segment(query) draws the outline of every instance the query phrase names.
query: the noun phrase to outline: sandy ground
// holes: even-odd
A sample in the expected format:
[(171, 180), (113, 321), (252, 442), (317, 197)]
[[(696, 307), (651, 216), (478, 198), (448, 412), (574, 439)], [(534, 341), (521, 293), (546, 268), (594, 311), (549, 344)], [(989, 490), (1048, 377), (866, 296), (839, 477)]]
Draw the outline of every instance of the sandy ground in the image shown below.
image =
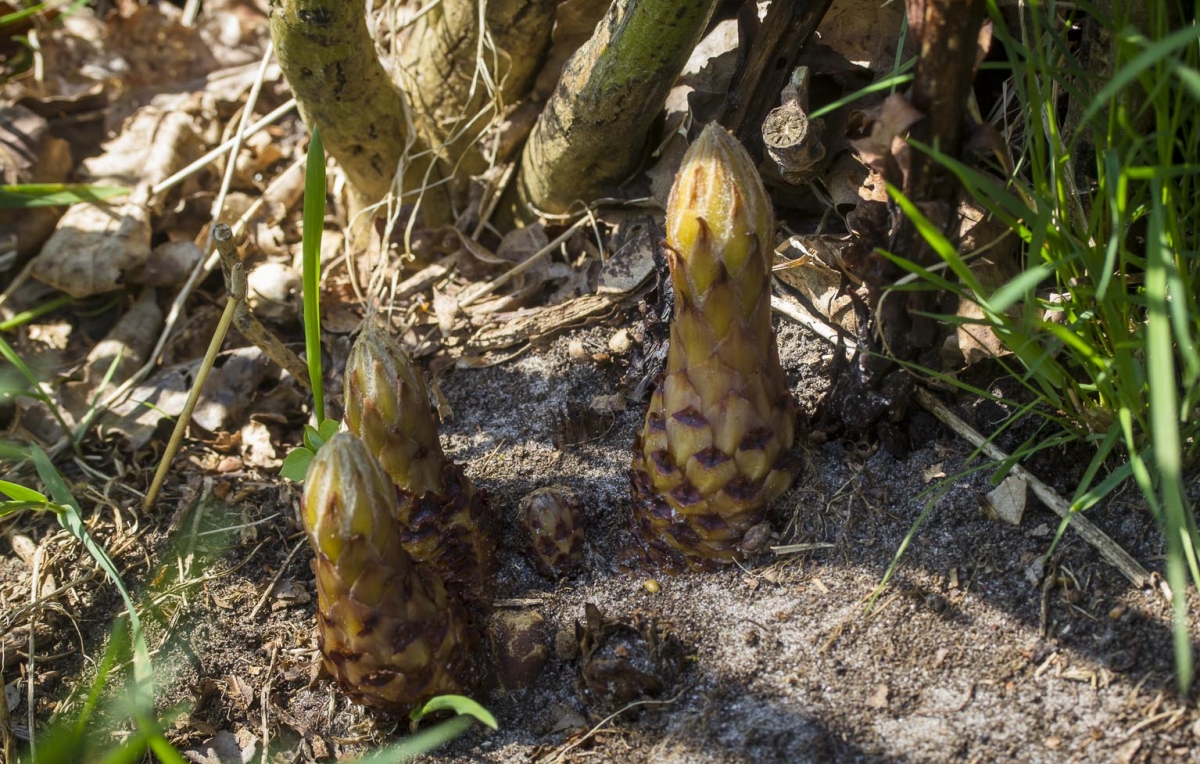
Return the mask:
[[(642, 415), (635, 402), (588, 442), (555, 448), (567, 406), (633, 388), (622, 380), (625, 357), (595, 360), (619, 325), (577, 331), (494, 368), (451, 371), (439, 383), (455, 415), (443, 428), (443, 441), (505, 517), (503, 562), (495, 593), (497, 608), (537, 610), (548, 623), (551, 660), (530, 687), (480, 697), (500, 720), (499, 732), (472, 731), (430, 761), (794, 762), (899, 761), (1200, 761), (1200, 712), (1174, 692), (1168, 608), (1153, 590), (1135, 590), (1070, 531), (1059, 544), (1043, 583), (1026, 575), (1031, 562), (1050, 547), (1057, 518), (1035, 503), (1017, 528), (984, 517), (978, 496), (989, 489), (987, 469), (956, 480), (915, 537), (898, 573), (868, 615), (864, 606), (924, 504), (923, 490), (966, 469), (972, 449), (923, 413), (909, 418), (915, 448), (904, 461), (863, 442), (799, 440), (805, 467), (772, 515), (778, 543), (821, 545), (808, 551), (760, 556), (725, 572), (668, 577), (641, 569), (627, 525), (629, 447)], [(162, 504), (177, 511), (143, 518), (146, 554), (128, 552), (117, 558), (162, 608), (149, 625), (165, 704), (182, 708), (171, 735), (195, 762), (258, 761), (265, 729), (274, 761), (331, 760), (382, 742), (405, 725), (373, 716), (338, 696), (327, 679), (315, 675), (313, 578), (293, 510), (299, 492), (266, 476), (208, 471), (201, 448)], [(644, 615), (677, 635), (687, 650), (686, 668), (657, 697), (615, 716), (580, 692), (574, 630), (588, 602), (612, 618)], [(587, 534), (585, 565), (572, 577), (556, 582), (540, 577), (521, 553), (513, 512), (524, 493), (551, 482), (571, 486), (580, 497)], [(787, 322), (779, 324), (783, 363), (805, 414), (826, 391), (831, 348)], [(1150, 568), (1160, 567), (1161, 539), (1131, 490), (1091, 512), (1092, 519)], [(93, 584), (72, 612), (89, 655), (97, 655), (119, 600)], [(37, 685), (40, 719), (74, 687), (81, 665), (77, 653), (39, 664), (50, 670)], [(171, 574), (190, 553), (204, 577), (173, 588)], [(5, 550), (2, 578), (15, 581), (22, 564)], [(1070, 469), (1046, 477), (1069, 491)], [(587, 350), (583, 361), (570, 359), (572, 340)], [(68, 628), (60, 644), (80, 644)]]

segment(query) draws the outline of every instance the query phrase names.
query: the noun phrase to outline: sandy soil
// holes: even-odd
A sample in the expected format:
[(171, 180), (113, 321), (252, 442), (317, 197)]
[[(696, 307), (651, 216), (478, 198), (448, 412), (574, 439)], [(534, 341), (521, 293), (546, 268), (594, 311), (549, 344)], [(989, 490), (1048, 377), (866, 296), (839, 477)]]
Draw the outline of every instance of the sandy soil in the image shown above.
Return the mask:
[[(495, 601), (499, 609), (535, 609), (548, 622), (552, 659), (530, 687), (480, 697), (500, 720), (500, 732), (473, 731), (432, 758), (439, 761), (788, 762), (863, 761), (1200, 761), (1200, 713), (1174, 693), (1169, 609), (1153, 590), (1134, 590), (1071, 531), (1060, 542), (1042, 583), (1026, 575), (1032, 561), (1051, 545), (1057, 518), (1036, 504), (1017, 528), (984, 517), (978, 495), (989, 490), (987, 469), (956, 480), (914, 539), (898, 573), (868, 615), (863, 607), (923, 506), (932, 475), (955, 475), (968, 467), (971, 448), (921, 413), (909, 417), (914, 449), (904, 461), (865, 443), (800, 440), (804, 470), (772, 515), (778, 543), (823, 545), (810, 551), (762, 556), (720, 573), (656, 576), (660, 591), (649, 593), (627, 526), (629, 446), (642, 414), (634, 402), (590, 442), (555, 448), (567, 406), (632, 388), (622, 378), (625, 356), (596, 362), (618, 325), (580, 330), (497, 367), (447, 373), (440, 385), (455, 414), (442, 430), (445, 443), (506, 519)], [(162, 505), (176, 511), (142, 518), (135, 535), (149, 552), (118, 550), (118, 562), (160, 606), (149, 625), (165, 707), (180, 707), (171, 736), (196, 762), (259, 760), (265, 728), (274, 761), (328, 760), (370, 747), (405, 727), (351, 705), (315, 672), (313, 575), (294, 514), (298, 491), (267, 476), (213, 470), (215, 456), (196, 446)], [(614, 618), (641, 613), (669, 626), (687, 648), (686, 669), (657, 697), (615, 716), (580, 693), (574, 631), (587, 602)], [(522, 554), (512, 514), (524, 493), (550, 483), (567, 484), (580, 495), (587, 532), (586, 562), (578, 574), (557, 582), (540, 577)], [(39, 719), (69, 696), (81, 669), (74, 621), (88, 656), (97, 656), (119, 602), (110, 588), (88, 584), (66, 617), (46, 614), (57, 630), (39, 639)], [(809, 414), (826, 388), (831, 349), (794, 325), (779, 325), (784, 364), (803, 411)], [(1137, 558), (1159, 568), (1161, 540), (1131, 491), (1090, 512), (1093, 519)], [(29, 575), (6, 547), (0, 569), (8, 588)], [(584, 361), (570, 360), (572, 340), (588, 350)], [(1054, 477), (1068, 490), (1071, 469)]]

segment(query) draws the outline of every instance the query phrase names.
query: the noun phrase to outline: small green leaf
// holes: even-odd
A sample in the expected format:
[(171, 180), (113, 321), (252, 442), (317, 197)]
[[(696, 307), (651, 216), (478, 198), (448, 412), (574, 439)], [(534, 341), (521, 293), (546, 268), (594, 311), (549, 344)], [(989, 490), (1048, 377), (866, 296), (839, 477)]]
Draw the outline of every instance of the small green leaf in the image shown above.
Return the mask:
[(50, 510), (57, 513), (62, 511), (62, 508), (57, 505), (43, 501), (34, 502), (26, 501), (5, 501), (0, 503), (0, 519), (24, 510), (30, 509), (37, 510)]
[(12, 499), (23, 502), (33, 502), (48, 503), (48, 498), (35, 490), (4, 480), (0, 480), (0, 492)]
[(304, 429), (303, 440), (304, 446), (315, 453), (324, 444), (325, 440), (318, 429), (310, 425), (306, 425)]
[(459, 715), (464, 715), (473, 717), (493, 730), (498, 729), (498, 725), (493, 715), (478, 703), (470, 698), (458, 695), (441, 695), (433, 698), (421, 707), (414, 709), (410, 714), (410, 719), (415, 723), (428, 715), (440, 711), (450, 710)]
[(319, 433), (323, 443), (331, 438), (337, 433), (340, 427), (339, 423), (336, 420), (326, 419), (319, 424)]
[(280, 476), (296, 482), (304, 482), (310, 461), (315, 456), (315, 452), (305, 447), (299, 447), (286, 454), (280, 469)]

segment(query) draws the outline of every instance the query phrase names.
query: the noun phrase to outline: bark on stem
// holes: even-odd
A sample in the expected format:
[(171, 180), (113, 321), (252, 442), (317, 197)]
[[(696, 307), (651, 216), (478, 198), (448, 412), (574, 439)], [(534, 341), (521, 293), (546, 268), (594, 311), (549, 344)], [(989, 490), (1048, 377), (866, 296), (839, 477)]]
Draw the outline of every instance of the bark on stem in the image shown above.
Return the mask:
[[(270, 29), (281, 66), (295, 96), (306, 125), (319, 128), (328, 151), (337, 160), (356, 189), (373, 202), (387, 194), (407, 143), (403, 96), (380, 64), (366, 24), (365, 3), (342, 0), (271, 0)], [(439, 178), (427, 175), (430, 160), (425, 156), (407, 164), (402, 180), (405, 194)], [(444, 191), (430, 191), (423, 202), (427, 218), (439, 216), (438, 207), (445, 208)]]
[(477, 140), (501, 109), (518, 101), (528, 92), (549, 47), (557, 0), (487, 0), (483, 10), (488, 43), (480, 47), (479, 26), (480, 0), (443, 0), (420, 21), (411, 39), (419, 42), (405, 51), (405, 87), (416, 107), (418, 128), (426, 142), (438, 150), (443, 175), (464, 178), (482, 173), (488, 165)]
[(699, 40), (718, 0), (616, 0), (589, 41), (570, 59), (525, 148), (518, 185), (524, 201), (540, 211), (557, 214), (567, 211), (575, 201), (592, 201), (633, 172), (641, 160), (647, 134), (681, 68)]

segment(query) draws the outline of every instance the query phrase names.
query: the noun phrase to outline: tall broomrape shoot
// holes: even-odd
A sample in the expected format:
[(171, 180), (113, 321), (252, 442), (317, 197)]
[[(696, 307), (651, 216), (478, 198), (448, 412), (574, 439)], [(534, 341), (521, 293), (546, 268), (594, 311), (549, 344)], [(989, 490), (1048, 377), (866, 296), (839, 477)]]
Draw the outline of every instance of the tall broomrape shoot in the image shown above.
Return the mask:
[(667, 212), (667, 255), (676, 295), (666, 370), (650, 402), (643, 431), (637, 439), (631, 473), (635, 526), (653, 557), (670, 567), (708, 568), (734, 560), (745, 531), (763, 520), (767, 504), (791, 486), (787, 455), (794, 439), (794, 406), (780, 365), (770, 312), (770, 260), (775, 222), (769, 200), (751, 158), (725, 130), (710, 124), (688, 150), (671, 192)]
[(393, 514), (396, 504), (395, 491), (383, 468), (360, 439), (348, 433), (339, 433), (326, 442), (311, 462), (305, 483), (301, 520), (316, 556), (313, 563), (318, 592), (319, 641), (326, 667), (346, 694), (357, 702), (398, 713), (435, 695), (464, 692), (472, 648), (467, 616), (458, 601), (449, 596), (441, 578), (427, 566), (418, 565), (403, 547), (399, 526)]
[(496, 536), (493, 519), (484, 496), (476, 491), (460, 467), (444, 457), (424, 380), (400, 345), (383, 330), (368, 321), (348, 357), (345, 385), (345, 420), (349, 430), (359, 436), (381, 463), (397, 489), (398, 501), (396, 512), (404, 548), (419, 563), (428, 562), (456, 592), (468, 599), (481, 599), (495, 566)]

